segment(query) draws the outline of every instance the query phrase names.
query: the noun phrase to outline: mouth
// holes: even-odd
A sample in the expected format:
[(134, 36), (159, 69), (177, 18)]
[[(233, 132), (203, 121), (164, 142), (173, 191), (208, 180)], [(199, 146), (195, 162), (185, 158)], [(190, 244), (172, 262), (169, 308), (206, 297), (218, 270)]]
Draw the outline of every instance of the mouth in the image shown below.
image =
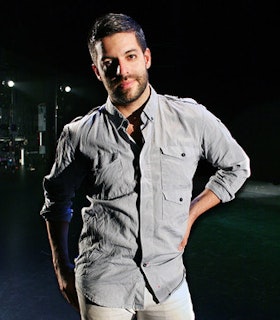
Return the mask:
[(128, 89), (132, 87), (134, 83), (134, 80), (122, 80), (119, 84), (118, 86), (122, 89)]

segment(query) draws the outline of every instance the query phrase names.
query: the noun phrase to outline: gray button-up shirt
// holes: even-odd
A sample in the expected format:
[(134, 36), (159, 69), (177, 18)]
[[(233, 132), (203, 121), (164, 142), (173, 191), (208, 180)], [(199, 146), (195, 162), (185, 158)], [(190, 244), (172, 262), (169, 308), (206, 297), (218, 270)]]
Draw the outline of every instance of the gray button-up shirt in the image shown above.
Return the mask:
[(56, 159), (51, 172), (44, 179), (45, 204), (40, 212), (45, 219), (70, 221), (72, 216), (72, 200), (75, 195), (75, 191), (83, 181), (87, 181), (87, 192), (88, 206), (82, 209), (83, 224), (79, 244), (79, 254), (75, 261), (76, 281), (83, 292), (91, 301), (103, 306), (139, 309), (143, 307), (144, 287), (148, 284), (160, 302), (164, 301), (178, 286), (186, 276), (181, 252), (178, 248), (186, 230), (189, 208), (192, 195), (192, 180), (200, 159), (207, 159), (217, 170), (215, 175), (210, 178), (206, 186), (210, 189), (224, 202), (231, 200), (250, 174), (248, 157), (223, 124), (203, 106), (190, 99), (181, 99), (176, 97), (159, 95), (151, 87), (151, 95), (141, 115), (144, 144), (141, 150), (126, 132), (128, 122), (109, 101), (85, 116), (75, 120), (65, 126), (58, 143)]

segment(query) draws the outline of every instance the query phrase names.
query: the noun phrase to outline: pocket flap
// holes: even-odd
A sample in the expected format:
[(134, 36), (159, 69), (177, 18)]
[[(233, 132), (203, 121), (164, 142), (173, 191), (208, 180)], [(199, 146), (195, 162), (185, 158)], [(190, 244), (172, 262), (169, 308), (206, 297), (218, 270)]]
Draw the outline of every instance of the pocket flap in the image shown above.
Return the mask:
[(167, 190), (163, 191), (163, 193), (165, 200), (177, 203), (178, 204), (182, 204), (182, 205), (186, 203), (187, 199), (186, 192), (185, 190), (178, 190), (170, 189), (172, 190)]

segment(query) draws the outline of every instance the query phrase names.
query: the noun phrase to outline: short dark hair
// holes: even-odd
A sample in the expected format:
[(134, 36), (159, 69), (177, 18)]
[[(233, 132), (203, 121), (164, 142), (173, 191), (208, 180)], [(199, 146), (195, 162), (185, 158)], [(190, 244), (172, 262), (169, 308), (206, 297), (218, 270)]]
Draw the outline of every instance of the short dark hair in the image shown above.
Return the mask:
[(103, 38), (112, 35), (116, 33), (125, 32), (134, 32), (137, 40), (143, 52), (147, 49), (147, 45), (145, 35), (143, 31), (141, 26), (133, 19), (129, 16), (121, 13), (108, 13), (98, 18), (97, 18), (93, 26), (90, 31), (88, 38), (88, 45), (89, 51), (93, 61), (95, 62), (96, 55), (95, 44)]

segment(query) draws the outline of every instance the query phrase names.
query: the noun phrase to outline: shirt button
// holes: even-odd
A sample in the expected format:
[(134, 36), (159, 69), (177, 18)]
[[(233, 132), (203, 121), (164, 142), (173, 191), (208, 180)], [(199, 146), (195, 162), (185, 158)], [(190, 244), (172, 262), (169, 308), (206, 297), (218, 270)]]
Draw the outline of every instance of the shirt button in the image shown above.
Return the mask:
[(182, 196), (180, 199), (179, 197), (179, 201), (182, 202), (183, 200)]
[(185, 157), (185, 153), (182, 153), (181, 156), (184, 157)]
[(145, 263), (144, 262), (143, 267), (147, 267), (147, 265), (149, 264)]

